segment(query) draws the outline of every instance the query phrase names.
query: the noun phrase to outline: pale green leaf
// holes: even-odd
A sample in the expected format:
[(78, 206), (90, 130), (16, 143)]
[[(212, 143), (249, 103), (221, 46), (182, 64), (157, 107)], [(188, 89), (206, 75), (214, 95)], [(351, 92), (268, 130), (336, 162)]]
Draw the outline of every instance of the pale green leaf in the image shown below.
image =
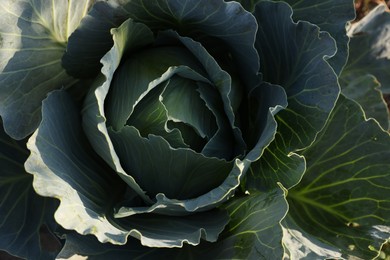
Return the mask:
[(351, 38), (350, 45), (350, 52), (348, 62), (341, 76), (342, 80), (347, 83), (362, 75), (371, 74), (378, 80), (381, 85), (381, 90), (385, 93), (390, 93), (390, 70), (388, 69), (390, 66), (390, 49), (388, 44), (390, 40), (390, 14), (385, 4), (379, 5), (360, 21), (354, 24), (351, 27), (348, 32)]
[(76, 81), (67, 74), (61, 65), (61, 59), (66, 47), (67, 40), (71, 33), (75, 30), (95, 0), (60, 0), (56, 1), (42, 0), (23, 0), (17, 1), (5, 0), (0, 2), (0, 115), (2, 116), (6, 132), (15, 139), (21, 139), (32, 133), (39, 124), (41, 102), (51, 90), (69, 87)]

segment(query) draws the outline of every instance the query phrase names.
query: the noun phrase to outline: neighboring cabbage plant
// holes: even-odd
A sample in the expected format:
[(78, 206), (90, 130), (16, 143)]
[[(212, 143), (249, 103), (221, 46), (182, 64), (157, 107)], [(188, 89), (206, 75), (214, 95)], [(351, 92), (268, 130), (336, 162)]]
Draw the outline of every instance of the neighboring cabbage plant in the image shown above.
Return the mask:
[(379, 256), (390, 236), (390, 155), (389, 116), (379, 85), (385, 94), (390, 92), (390, 49), (385, 39), (389, 39), (390, 15), (380, 6), (362, 21), (346, 30), (354, 15), (353, 0), (325, 1), (310, 0), (266, 1), (177, 0), (2, 0), (0, 4), (0, 113), (4, 130), (0, 134), (0, 249), (26, 259), (65, 259), (82, 256), (92, 259), (346, 259), (353, 257), (367, 259)]

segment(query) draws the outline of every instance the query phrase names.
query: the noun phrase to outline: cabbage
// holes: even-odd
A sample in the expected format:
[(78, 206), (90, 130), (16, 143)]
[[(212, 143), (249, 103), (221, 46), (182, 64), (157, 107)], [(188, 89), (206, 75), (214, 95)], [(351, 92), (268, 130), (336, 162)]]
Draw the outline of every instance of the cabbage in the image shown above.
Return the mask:
[(389, 237), (390, 205), (390, 144), (388, 110), (382, 96), (390, 92), (388, 68), (390, 16), (382, 5), (360, 22), (346, 28), (354, 17), (353, 1), (311, 1), (133, 0), (19, 0), (3, 0), (0, 6), (0, 113), (4, 130), (0, 134), (0, 248), (16, 256), (29, 259), (66, 259), (83, 256), (93, 259), (274, 259), (375, 258)]

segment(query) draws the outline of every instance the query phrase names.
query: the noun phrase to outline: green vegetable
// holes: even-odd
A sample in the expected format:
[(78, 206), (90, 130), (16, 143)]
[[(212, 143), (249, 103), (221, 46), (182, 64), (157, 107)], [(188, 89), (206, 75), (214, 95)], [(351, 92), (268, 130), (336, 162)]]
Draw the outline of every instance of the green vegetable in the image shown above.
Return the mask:
[[(3, 0), (0, 5), (0, 113), (4, 130), (0, 130), (0, 249), (26, 259), (65, 259), (80, 256), (96, 259), (274, 259), (376, 258), (390, 234), (390, 137), (388, 131), (389, 114), (381, 94), (388, 93), (390, 77), (384, 68), (390, 55), (387, 43), (378, 39), (389, 37), (390, 16), (381, 5), (364, 19), (346, 31), (346, 27), (354, 17), (353, 0), (313, 1), (134, 0), (19, 0)], [(43, 229), (52, 231), (52, 242), (43, 243)], [(372, 64), (369, 69), (363, 66), (365, 60)], [(364, 43), (364, 52), (359, 51), (359, 43)]]

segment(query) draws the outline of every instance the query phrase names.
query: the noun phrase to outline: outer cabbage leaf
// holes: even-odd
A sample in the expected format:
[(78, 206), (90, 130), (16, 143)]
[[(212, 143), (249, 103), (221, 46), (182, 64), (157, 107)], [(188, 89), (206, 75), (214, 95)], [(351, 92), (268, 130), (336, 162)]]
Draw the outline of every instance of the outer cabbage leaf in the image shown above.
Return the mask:
[(154, 214), (137, 215), (121, 219), (114, 218), (114, 208), (120, 201), (125, 191), (126, 185), (107, 165), (101, 164), (99, 158), (92, 151), (82, 130), (80, 117), (77, 107), (66, 92), (61, 91), (51, 93), (43, 105), (43, 119), (38, 129), (29, 140), (28, 147), (32, 152), (25, 165), (28, 172), (34, 175), (34, 189), (43, 196), (54, 197), (60, 199), (60, 205), (55, 214), (56, 221), (66, 229), (76, 230), (80, 234), (93, 234), (102, 242), (110, 242), (114, 244), (125, 244), (128, 236), (132, 236), (138, 238), (144, 246), (159, 247), (182, 247), (184, 242), (195, 245), (199, 243), (201, 238), (210, 241), (215, 241), (229, 219), (224, 211), (218, 210), (191, 215), (184, 218), (158, 215)]
[(349, 21), (352, 21), (355, 17), (354, 1), (350, 0), (327, 1), (317, 0), (282, 0), (285, 2), (289, 3), (293, 10), (293, 19), (297, 21), (301, 20), (310, 22), (320, 27), (321, 31), (326, 31), (335, 39), (337, 46), (337, 54), (328, 60), (328, 61), (337, 74), (340, 74), (347, 61), (348, 55), (348, 47), (349, 39), (346, 33), (346, 27)]
[(19, 257), (31, 259), (52, 259), (57, 252), (50, 252), (44, 249), (40, 243), (40, 231), (42, 226), (46, 224), (49, 229), (53, 229), (55, 225), (52, 215), (57, 202), (51, 199), (38, 196), (31, 185), (32, 181), (32, 176), (25, 172), (23, 165), (28, 156), (28, 152), (23, 141), (18, 142), (13, 140), (5, 133), (1, 126), (0, 133), (0, 250), (4, 250)]
[(259, 25), (257, 36), (256, 47), (260, 54), (261, 64), (261, 71), (266, 81), (281, 85), (286, 91), (288, 99), (288, 108), (277, 114), (278, 130), (274, 142), (267, 148), (259, 161), (252, 165), (250, 174), (248, 174), (247, 187), (251, 189), (264, 189), (277, 186), (277, 182), (281, 182), (287, 189), (293, 186), (300, 180), (305, 168), (305, 160), (294, 152), (310, 145), (325, 123), (339, 93), (339, 88), (336, 75), (325, 59), (333, 55), (336, 50), (334, 40), (325, 32), (320, 32), (318, 27), (306, 22), (294, 23), (291, 18), (292, 12), (291, 8), (285, 3), (274, 3), (265, 1), (258, 4), (254, 13)]
[[(83, 259), (85, 258), (93, 260), (115, 259), (121, 260), (122, 259), (171, 259), (173, 260), (178, 252), (176, 249), (169, 249), (169, 251), (163, 249), (143, 247), (139, 242), (139, 241), (133, 238), (129, 238), (126, 245), (115, 245), (108, 243), (101, 244), (95, 237), (88, 235), (80, 235), (76, 233), (70, 233), (66, 234), (66, 241), (64, 247), (57, 257), (58, 260), (73, 259)], [(176, 253), (169, 253), (173, 251)]]
[(288, 99), (288, 108), (277, 116), (281, 120), (279, 128), (284, 138), (289, 140), (289, 149), (296, 149), (305, 147), (310, 144), (317, 133), (323, 126), (336, 101), (339, 91), (339, 87), (337, 83), (337, 78), (332, 69), (324, 59), (334, 55), (336, 50), (334, 41), (326, 32), (320, 32), (318, 27), (305, 22), (294, 23), (291, 19), (292, 11), (288, 5), (281, 3), (261, 2), (257, 7), (254, 14), (259, 24), (259, 30), (257, 34), (256, 48), (260, 54), (260, 59), (262, 64), (261, 71), (265, 81), (281, 85), (286, 91)]
[(66, 69), (67, 73), (77, 78), (92, 78), (98, 74), (102, 66), (101, 67), (100, 59), (111, 49), (113, 42), (110, 30), (118, 27), (127, 19), (124, 15), (123, 10), (112, 4), (114, 1), (101, 1), (93, 5), (90, 11), (82, 21), (79, 26), (69, 38), (66, 51), (62, 58), (62, 66)]
[(76, 28), (95, 0), (61, 0), (57, 1), (41, 0), (23, 0), (17, 1), (5, 0), (0, 2), (0, 115), (2, 116), (6, 132), (15, 139), (21, 139), (32, 133), (38, 125), (41, 117), (41, 102), (51, 90), (69, 87), (76, 81), (67, 74), (61, 65), (61, 59), (64, 53), (68, 37)]
[(386, 5), (379, 5), (360, 21), (352, 26), (348, 31), (348, 33), (351, 37), (350, 46), (350, 53), (348, 62), (341, 76), (342, 79), (346, 84), (357, 77), (366, 74), (372, 74), (380, 82), (382, 92), (386, 93), (390, 93), (390, 70), (388, 69), (390, 66), (390, 48), (388, 43), (390, 40), (390, 14), (387, 9)]
[[(163, 258), (172, 259), (204, 259), (202, 258), (212, 259), (281, 259), (283, 255), (283, 249), (281, 241), (282, 237), (282, 231), (280, 223), (285, 216), (288, 207), (283, 190), (279, 188), (266, 193), (256, 193), (236, 198), (221, 206), (228, 211), (231, 219), (216, 243), (204, 243), (194, 247), (188, 246), (178, 250), (152, 250), (144, 251), (140, 258), (151, 259), (159, 259)], [(134, 250), (134, 244), (128, 244), (130, 250)], [(137, 255), (141, 255), (138, 250)]]
[(320, 237), (314, 236), (306, 232), (297, 224), (295, 222), (293, 218), (289, 213), (285, 218), (282, 223), (283, 227), (283, 241), (285, 249), (285, 259), (308, 259), (306, 260), (314, 259), (342, 259), (342, 254), (339, 248), (333, 246), (325, 243)]
[(342, 93), (347, 97), (354, 100), (359, 103), (362, 107), (364, 111), (367, 118), (372, 118), (376, 119), (381, 126), (385, 130), (389, 129), (389, 120), (390, 120), (388, 108), (381, 91), (381, 85), (374, 76), (367, 74), (365, 75), (358, 76), (350, 81), (346, 86), (342, 86)]
[(223, 206), (229, 212), (231, 219), (220, 240), (215, 244), (209, 244), (210, 251), (205, 254), (204, 257), (211, 255), (213, 259), (281, 259), (283, 254), (281, 242), (282, 231), (280, 223), (287, 213), (288, 207), (285, 198), (285, 193), (284, 188), (278, 188), (265, 193), (254, 193), (243, 197), (235, 199)]
[[(286, 236), (284, 240), (288, 251), (292, 254), (300, 254), (308, 259), (314, 255), (318, 257), (334, 257), (338, 254), (344, 257), (353, 256), (369, 259), (378, 254), (370, 248), (379, 249), (384, 240), (390, 236), (381, 231), (380, 226), (389, 226), (390, 218), (390, 167), (388, 160), (390, 153), (390, 136), (380, 128), (375, 120), (366, 120), (360, 105), (340, 95), (339, 100), (326, 125), (312, 146), (303, 152), (307, 160), (307, 170), (299, 185), (290, 190), (288, 195), (289, 211), (286, 221), (282, 223), (285, 228)], [(301, 242), (298, 247), (294, 240)], [(301, 244), (307, 244), (305, 249)]]
[[(293, 8), (293, 19), (296, 21), (307, 21), (320, 27), (322, 31), (327, 31), (336, 40), (337, 46), (337, 54), (328, 61), (338, 75), (340, 73), (348, 58), (348, 45), (349, 39), (346, 35), (346, 26), (348, 22), (354, 19), (355, 15), (354, 5), (352, 0), (325, 1), (319, 0), (275, 0), (275, 2), (286, 2)], [(265, 0), (238, 0), (247, 10), (253, 11), (257, 3)]]
[[(69, 73), (78, 77), (98, 74), (100, 67), (95, 66), (113, 44), (111, 35), (109, 33), (110, 28), (117, 27), (128, 18), (132, 18), (136, 22), (144, 23), (154, 31), (159, 30), (173, 29), (183, 36), (188, 36), (215, 50), (220, 50), (222, 45), (229, 48), (225, 52), (231, 52), (233, 57), (238, 57), (235, 61), (239, 64), (238, 68), (246, 75), (256, 75), (259, 66), (257, 53), (253, 46), (256, 29), (256, 23), (252, 15), (244, 10), (238, 3), (233, 2), (227, 3), (223, 1), (193, 0), (151, 1), (139, 0), (112, 0), (107, 3), (98, 3), (90, 13), (82, 22), (80, 28), (70, 37), (67, 52), (64, 57), (64, 66)], [(100, 43), (105, 48), (96, 48), (96, 42)], [(243, 77), (245, 81), (252, 82), (251, 77)]]
[(384, 129), (389, 129), (389, 122), (390, 118), (387, 106), (383, 99), (382, 92), (386, 93), (390, 93), (390, 84), (388, 67), (390, 66), (390, 50), (388, 44), (390, 37), (389, 31), (390, 25), (390, 16), (385, 5), (379, 5), (371, 12), (361, 20), (351, 26), (348, 32), (351, 38), (349, 59), (340, 79), (343, 93), (348, 97), (353, 99), (361, 104), (367, 116), (376, 119)]
[(68, 259), (72, 257), (77, 257), (88, 256), (88, 259), (105, 259), (109, 257), (117, 259), (200, 259), (282, 259), (283, 249), (281, 244), (282, 232), (280, 222), (286, 214), (287, 208), (284, 192), (280, 189), (262, 194), (256, 193), (232, 200), (225, 207), (230, 214), (231, 220), (227, 228), (217, 242), (213, 243), (202, 243), (196, 247), (190, 246), (185, 246), (180, 249), (166, 249), (148, 248), (140, 246), (139, 242), (134, 239), (130, 239), (126, 245), (120, 246), (108, 244), (100, 244), (94, 237), (88, 236), (82, 236), (75, 234), (68, 234), (65, 246), (57, 258), (62, 259)]

